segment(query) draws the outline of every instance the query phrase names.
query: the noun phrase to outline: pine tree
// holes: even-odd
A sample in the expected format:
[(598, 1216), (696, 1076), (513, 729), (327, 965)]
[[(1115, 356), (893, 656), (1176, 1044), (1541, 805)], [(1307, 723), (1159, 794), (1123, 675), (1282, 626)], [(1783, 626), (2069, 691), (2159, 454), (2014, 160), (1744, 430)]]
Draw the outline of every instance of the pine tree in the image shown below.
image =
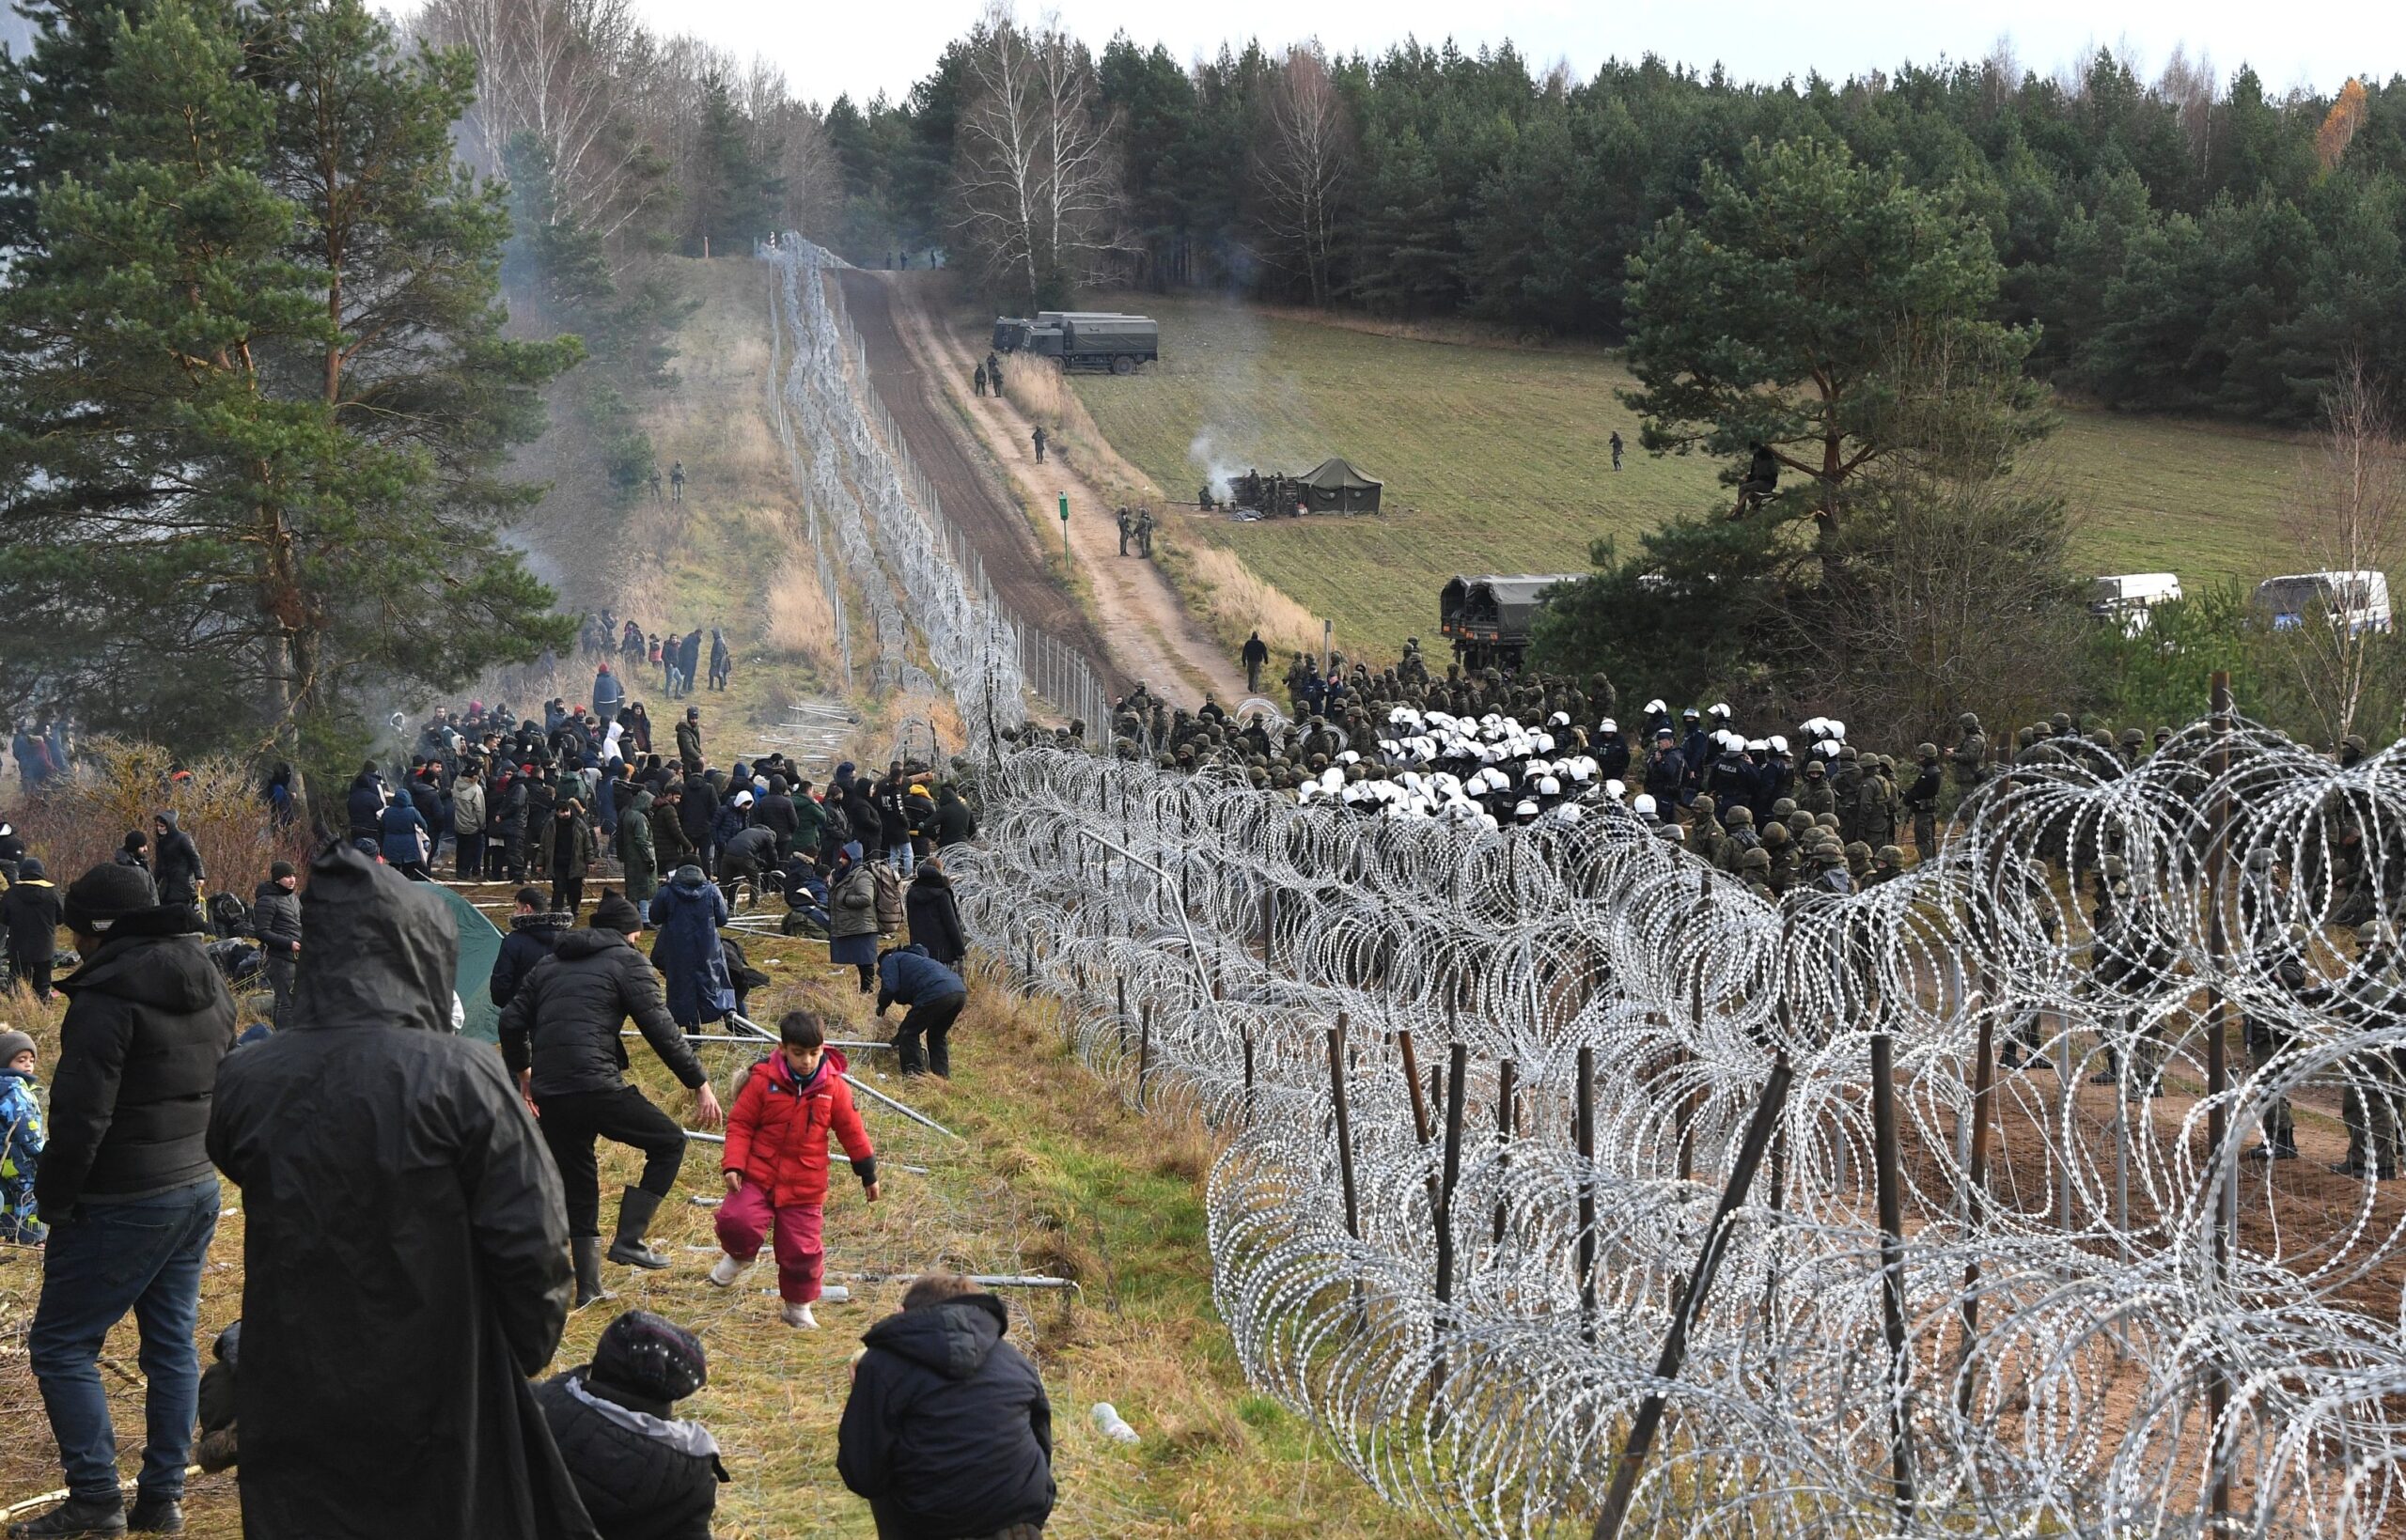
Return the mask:
[[(142, 732), (179, 749), (330, 744), (352, 734), (369, 686), (452, 686), (479, 668), (564, 641), (567, 628), (500, 530), (536, 492), (497, 474), (508, 449), (540, 428), (539, 386), (579, 355), (575, 338), (534, 346), (503, 340), (494, 284), (507, 221), (499, 189), (473, 187), (449, 158), (449, 128), (467, 89), (462, 61), (437, 54), (401, 61), (388, 29), (351, 1), (280, 0), (239, 11), (224, 0), (164, 0), (109, 39), (98, 93), (109, 105), (109, 155), (38, 191), (30, 236), (0, 291), (0, 521), (14, 559), (0, 568), (0, 604), (25, 630), (0, 667), (13, 691), (62, 695), (87, 723)], [(27, 66), (59, 75), (102, 53), (88, 49)]]

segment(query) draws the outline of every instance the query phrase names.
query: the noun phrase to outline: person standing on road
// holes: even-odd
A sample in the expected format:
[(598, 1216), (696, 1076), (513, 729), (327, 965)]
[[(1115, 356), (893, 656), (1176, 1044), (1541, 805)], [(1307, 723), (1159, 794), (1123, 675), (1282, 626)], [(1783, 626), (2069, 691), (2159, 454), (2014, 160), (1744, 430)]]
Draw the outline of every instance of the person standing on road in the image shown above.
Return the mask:
[(1040, 465), (1044, 463), (1046, 447), (1048, 437), (1042, 426), (1039, 424), (1033, 430), (1031, 437), (1034, 449), (1036, 462)]
[[(188, 902), (161, 904), (146, 873), (109, 863), (93, 868), (68, 888), (63, 914), (84, 965), (57, 986), (69, 998), (35, 1198), (49, 1233), (39, 1297), (27, 1337), (28, 1355), (67, 1477), (68, 1500), (50, 1513), (10, 1527), (11, 1539), (177, 1530), (195, 1422), (200, 1370), (195, 1346), (200, 1280), (219, 1211), (219, 1187), (205, 1142), (218, 1067), (233, 1046), (238, 1010), (202, 946), (198, 914)], [(131, 1311), (139, 1324), (147, 1431), (135, 1503), (126, 1512), (100, 1360), (108, 1332)]]
[(996, 352), (991, 350), (984, 361), (992, 394), (999, 397), (1003, 393), (1004, 377), (1002, 362)]
[(1118, 537), (1118, 555), (1124, 558), (1129, 554), (1129, 544), (1133, 529), (1133, 525), (1130, 509), (1122, 505), (1117, 511), (1117, 526)]
[(1138, 515), (1135, 529), (1141, 557), (1149, 561), (1153, 555), (1152, 539), (1155, 523), (1150, 508), (1140, 510)]
[(343, 1534), (474, 1535), (482, 1540), (597, 1540), (525, 1378), (552, 1358), (565, 1326), (571, 1288), (560, 1183), (493, 1050), (451, 1030), (458, 930), (445, 900), (339, 845), (315, 858), (302, 916), (307, 942), (291, 1028), (225, 1061), (207, 1124), (207, 1154), (244, 1195), (242, 1334), (234, 1390), (243, 1532), (257, 1540)]
[(988, 394), (988, 375), (984, 366), (981, 362), (976, 367), (973, 376), (974, 393), (981, 398)]
[(1261, 672), (1268, 660), (1269, 651), (1256, 629), (1242, 650), (1241, 657), (1246, 670), (1248, 693), (1258, 694), (1261, 687)]
[(604, 1297), (601, 1287), (597, 1137), (625, 1143), (646, 1156), (638, 1185), (624, 1189), (609, 1261), (653, 1270), (668, 1268), (670, 1259), (647, 1246), (644, 1236), (660, 1204), (672, 1190), (687, 1143), (682, 1128), (623, 1079), (628, 1058), (618, 1031), (630, 1015), (647, 1042), (680, 1082), (695, 1091), (697, 1125), (705, 1132), (719, 1128), (723, 1115), (708, 1078), (669, 1012), (657, 973), (633, 943), (643, 926), (632, 904), (613, 892), (597, 906), (589, 929), (570, 930), (528, 975), (501, 1017), (499, 1034), (505, 1063), (529, 1106), (561, 1174), (578, 1306)]

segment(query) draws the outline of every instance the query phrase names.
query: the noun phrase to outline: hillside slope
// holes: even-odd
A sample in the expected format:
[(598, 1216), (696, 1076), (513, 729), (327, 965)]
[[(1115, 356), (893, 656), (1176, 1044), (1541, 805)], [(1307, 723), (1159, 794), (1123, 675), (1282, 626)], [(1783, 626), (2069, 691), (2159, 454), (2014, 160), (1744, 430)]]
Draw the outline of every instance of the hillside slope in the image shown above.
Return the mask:
[[(1583, 571), (1596, 537), (1632, 537), (1677, 513), (1726, 500), (1713, 463), (1639, 451), (1637, 422), (1614, 394), (1631, 379), (1613, 356), (1594, 350), (1540, 350), (1421, 341), (1276, 314), (1217, 299), (1130, 294), (1097, 298), (1097, 306), (1150, 312), (1162, 320), (1164, 360), (1131, 376), (1075, 375), (1075, 389), (1112, 444), (1175, 498), (1192, 500), (1204, 474), (1256, 467), (1299, 473), (1336, 454), (1386, 483), (1388, 517), (1235, 522), (1195, 520), (1195, 532), (1239, 553), (1258, 574), (1336, 625), (1337, 635), (1383, 653), (1434, 629), (1437, 588), (1455, 571)], [(2280, 531), (2279, 504), (2296, 473), (2297, 446), (2287, 436), (2240, 428), (2072, 412), (2052, 439), (2025, 459), (2023, 474), (2067, 497), (2075, 521), (2074, 560), (2094, 572), (2174, 569), (2191, 588), (2295, 568)], [(1617, 428), (1629, 446), (1622, 473), (1612, 472), (1607, 438)]]

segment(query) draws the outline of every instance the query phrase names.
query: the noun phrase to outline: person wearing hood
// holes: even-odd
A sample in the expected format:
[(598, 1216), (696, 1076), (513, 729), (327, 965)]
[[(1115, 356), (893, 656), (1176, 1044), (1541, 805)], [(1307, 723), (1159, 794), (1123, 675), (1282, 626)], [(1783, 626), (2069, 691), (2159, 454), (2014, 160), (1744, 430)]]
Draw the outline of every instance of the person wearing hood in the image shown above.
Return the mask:
[[(35, 1200), (50, 1230), (39, 1297), (25, 1345), (67, 1477), (68, 1499), (56, 1509), (10, 1528), (12, 1538), (179, 1529), (201, 1373), (195, 1345), (200, 1281), (220, 1203), (205, 1137), (218, 1068), (235, 1040), (237, 1007), (204, 949), (191, 904), (160, 904), (147, 875), (110, 863), (92, 868), (67, 889), (63, 913), (84, 964), (57, 987), (68, 998)], [(140, 1326), (147, 1439), (133, 1510), (126, 1512), (100, 1361), (108, 1332), (131, 1312)]]
[(361, 848), (372, 853), (380, 836), (380, 820), (386, 801), (379, 771), (372, 760), (364, 763), (346, 792), (347, 837), (361, 844)]
[(880, 1197), (873, 1146), (854, 1105), (841, 1051), (825, 1048), (823, 1022), (812, 1012), (789, 1012), (779, 1022), (780, 1047), (748, 1071), (728, 1118), (722, 1167), (726, 1192), (714, 1221), (723, 1254), (708, 1275), (711, 1284), (732, 1288), (751, 1268), (773, 1230), (784, 1323), (801, 1329), (818, 1328), (810, 1306), (820, 1297), (823, 1269), (823, 1211), (829, 1182), (829, 1138), (839, 1141), (870, 1204)]
[(940, 786), (934, 819), (935, 843), (939, 852), (974, 838), (978, 831), (975, 815), (953, 783), (945, 782)]
[(652, 963), (662, 975), (668, 1011), (680, 1027), (691, 1033), (706, 1022), (721, 1020), (735, 1005), (733, 986), (718, 934), (731, 916), (726, 897), (698, 866), (687, 864), (678, 868), (653, 902), (655, 940), (650, 955)]
[(708, 687), (714, 691), (723, 691), (727, 688), (731, 668), (731, 655), (721, 630), (715, 627), (711, 630), (708, 665)]
[(940, 855), (931, 855), (921, 864), (905, 897), (906, 922), (911, 941), (925, 948), (929, 957), (956, 970), (968, 950), (954, 891)]
[(636, 790), (617, 828), (614, 848), (623, 867), (625, 894), (637, 908), (639, 917), (648, 923), (650, 905), (659, 886), (652, 813), (653, 798), (649, 790)]
[(729, 1480), (711, 1435), (697, 1422), (672, 1417), (674, 1405), (707, 1385), (707, 1354), (695, 1334), (653, 1313), (635, 1309), (619, 1315), (603, 1331), (589, 1362), (542, 1382), (534, 1392), (580, 1498), (603, 1540), (709, 1540), (718, 1484)]
[(158, 812), (154, 817), (153, 858), (153, 879), (160, 904), (197, 906), (206, 873), (197, 848), (190, 834), (180, 829), (177, 811), (169, 809)]
[(316, 856), (301, 904), (305, 937), (291, 1027), (226, 1060), (208, 1126), (208, 1154), (242, 1192), (245, 1209), (241, 1355), (235, 1388), (243, 1528), (248, 1540), (311, 1540), (336, 1534), (476, 1535), (480, 1540), (597, 1540), (526, 1377), (552, 1359), (571, 1299), (560, 1184), (536, 1128), (492, 1050), (452, 1031), (457, 928), (445, 898), (336, 842)]
[(767, 874), (778, 867), (777, 836), (773, 829), (756, 824), (740, 830), (722, 845), (719, 854), (719, 885), (730, 907), (734, 905), (740, 882), (748, 878), (752, 881), (756, 905), (767, 887)]
[(278, 1031), (289, 1027), (302, 933), (296, 870), (291, 863), (280, 860), (272, 863), (268, 879), (257, 885), (250, 913), (250, 932), (259, 948), (263, 970), (273, 994), (273, 1022)]
[[(957, 972), (933, 959), (922, 946), (913, 944), (887, 951), (879, 957), (877, 971), (881, 985), (876, 1010), (881, 1019), (891, 1004), (898, 1003), (909, 1007), (893, 1041), (900, 1073), (907, 1078), (932, 1069), (937, 1076), (949, 1078), (948, 1032), (968, 999), (965, 983)], [(926, 1043), (926, 1062), (921, 1057), (922, 1034)]]
[(626, 702), (626, 693), (622, 683), (606, 661), (598, 665), (591, 691), (591, 705), (596, 715), (605, 723), (614, 720)]
[(567, 931), (551, 954), (529, 973), (499, 1020), (503, 1060), (534, 1111), (562, 1179), (578, 1306), (600, 1298), (599, 1176), (593, 1143), (602, 1137), (641, 1151), (647, 1160), (638, 1185), (624, 1190), (608, 1260), (648, 1269), (666, 1268), (670, 1258), (648, 1248), (643, 1237), (659, 1205), (672, 1190), (687, 1143), (682, 1128), (623, 1079), (629, 1060), (619, 1032), (629, 1018), (673, 1075), (695, 1093), (697, 1123), (704, 1132), (718, 1128), (722, 1112), (704, 1069), (669, 1014), (657, 975), (633, 944), (642, 927), (632, 903), (606, 892), (586, 929)]
[(422, 881), (430, 879), (427, 864), (431, 848), (431, 834), (421, 813), (411, 800), (398, 797), (383, 812), (380, 818), (380, 846), (383, 863), (408, 877)]
[(866, 1335), (839, 1426), (837, 1468), (848, 1488), (869, 1502), (881, 1540), (945, 1540), (966, 1535), (1033, 1537), (1040, 1532), (1055, 1501), (1050, 1403), (1035, 1366), (1004, 1340), (1008, 1318), (1001, 1301), (960, 1275), (938, 1273), (921, 1276), (904, 1293), (900, 1312), (879, 1322)]
[(0, 889), (17, 880), (20, 863), (25, 855), (25, 847), (23, 837), (6, 818), (0, 817)]
[(7, 980), (25, 988), (45, 1003), (51, 998), (56, 931), (64, 919), (62, 898), (39, 858), (25, 857), (19, 864), (15, 881), (0, 896), (0, 930), (5, 932)]
[(861, 845), (855, 840), (843, 846), (829, 883), (828, 926), (831, 965), (839, 968), (850, 966), (857, 970), (860, 993), (870, 993), (875, 984), (879, 935), (876, 880), (866, 861)]

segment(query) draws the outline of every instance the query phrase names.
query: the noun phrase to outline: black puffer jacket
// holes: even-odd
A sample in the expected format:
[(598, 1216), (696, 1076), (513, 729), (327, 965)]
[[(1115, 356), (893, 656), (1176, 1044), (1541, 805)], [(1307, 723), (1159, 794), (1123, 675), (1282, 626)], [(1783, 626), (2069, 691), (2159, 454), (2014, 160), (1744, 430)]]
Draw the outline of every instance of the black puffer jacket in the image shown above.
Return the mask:
[(48, 1142), (36, 1180), (36, 1197), (43, 1214), (61, 1215), (85, 1196), (133, 1198), (195, 1183), (211, 1174), (205, 1139), (218, 1065), (232, 1049), (237, 1010), (222, 978), (207, 958), (194, 909), (185, 904), (137, 911), (117, 920), (100, 947), (57, 988), (71, 1002), (60, 1027), (61, 1049), (51, 1094)]
[(705, 1082), (704, 1070), (668, 1011), (658, 973), (624, 935), (613, 930), (586, 928), (565, 933), (553, 953), (529, 973), (500, 1018), (499, 1035), (507, 1066), (513, 1078), (532, 1066), (531, 1090), (539, 1102), (548, 1097), (613, 1091), (620, 1087), (629, 1060), (619, 1030), (630, 1016), (659, 1057), (687, 1088), (697, 1088)]
[(266, 955), (289, 957), (298, 953), (302, 933), (299, 895), (272, 881), (258, 883), (251, 910), (251, 933)]
[(728, 1479), (711, 1437), (695, 1423), (668, 1420), (669, 1406), (590, 1379), (588, 1366), (556, 1376), (538, 1385), (535, 1394), (586, 1508), (604, 1540), (709, 1540), (718, 1482)]
[(594, 1536), (526, 1378), (552, 1359), (573, 1295), (561, 1186), (537, 1128), (489, 1048), (449, 1030), (459, 940), (446, 899), (338, 843), (314, 860), (304, 907), (305, 940), (291, 1025), (224, 1063), (208, 1151), (243, 1192), (242, 1331), (235, 1383), (243, 1529), (248, 1540), (324, 1540), (333, 1536), (475, 1536), (478, 1540), (591, 1540)]
[(949, 966), (958, 964), (965, 955), (966, 945), (952, 885), (946, 875), (931, 866), (919, 868), (905, 894), (905, 910), (911, 942), (924, 947), (932, 959)]
[(1008, 1320), (1002, 1301), (990, 1295), (972, 1295), (889, 1316), (869, 1330), (839, 1428), (838, 1469), (848, 1488), (871, 1501), (883, 1540), (949, 1540), (1046, 1520), (1054, 1502), (1049, 1402), (1037, 1371), (1014, 1347), (1002, 1342)]
[(508, 1006), (523, 979), (541, 961), (550, 955), (573, 921), (563, 910), (516, 915), (498, 953), (489, 985), (492, 1000), (497, 1007)]
[(198, 886), (207, 878), (201, 858), (192, 837), (178, 826), (172, 809), (162, 816), (167, 824), (164, 832), (154, 835), (153, 874), (156, 890), (162, 905), (188, 905), (196, 901)]

